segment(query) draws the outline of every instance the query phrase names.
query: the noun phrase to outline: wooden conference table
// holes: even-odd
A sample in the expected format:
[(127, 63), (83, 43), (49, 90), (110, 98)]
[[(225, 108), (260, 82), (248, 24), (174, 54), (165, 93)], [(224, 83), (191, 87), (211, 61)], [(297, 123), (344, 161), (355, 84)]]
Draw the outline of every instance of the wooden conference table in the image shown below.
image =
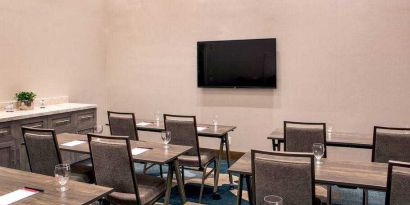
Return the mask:
[(40, 192), (24, 199), (18, 201), (12, 204), (24, 204), (39, 205), (54, 204), (58, 205), (63, 204), (69, 205), (88, 204), (93, 202), (105, 196), (114, 190), (111, 188), (83, 183), (70, 180), (66, 186), (70, 189), (62, 193), (56, 190), (60, 187), (54, 177), (23, 171), (8, 168), (0, 167), (0, 196), (1, 196), (25, 187), (30, 187), (44, 190), (44, 192)]
[[(353, 133), (343, 132), (333, 132), (329, 133), (328, 131), (327, 135), (326, 144), (329, 146), (347, 147), (354, 148), (359, 148), (372, 149), (373, 143), (373, 136), (370, 134)], [(278, 129), (274, 131), (266, 138), (272, 140), (272, 144), (275, 151), (280, 151), (280, 144), (285, 142), (284, 137), (283, 129)]]
[[(169, 204), (169, 202), (172, 186), (173, 175), (175, 172), (176, 179), (178, 184), (178, 188), (181, 199), (181, 203), (184, 204), (186, 200), (184, 188), (177, 158), (191, 149), (191, 147), (189, 146), (171, 145), (166, 149), (163, 144), (151, 142), (135, 141), (130, 141), (132, 149), (137, 148), (145, 148), (150, 150), (137, 155), (133, 155), (133, 160), (136, 162), (145, 162), (163, 165), (163, 164), (167, 164), (169, 167), (167, 177), (167, 187), (165, 197), (165, 204)], [(72, 134), (65, 133), (61, 134), (57, 134), (57, 138), (60, 150), (85, 154), (89, 154), (89, 147), (87, 137), (86, 135)], [(76, 141), (74, 140), (85, 141), (88, 143), (84, 143), (74, 146), (67, 146), (61, 145), (68, 142)]]
[[(328, 185), (336, 185), (355, 188), (362, 188), (366, 190), (371, 190), (386, 191), (388, 165), (384, 163), (366, 162), (339, 161), (326, 159), (322, 159), (323, 164), (316, 166), (315, 164), (315, 181), (317, 184)], [(252, 189), (250, 179), (252, 175), (251, 160), (251, 153), (246, 153), (228, 169), (229, 172), (234, 173), (238, 173), (239, 175), (238, 199), (237, 204), (241, 204), (242, 193), (243, 189), (242, 188), (244, 177), (246, 180), (248, 191), (248, 195), (252, 197)], [(330, 195), (329, 186), (328, 187), (328, 199), (330, 199)], [(253, 204), (251, 200), (249, 204)], [(367, 196), (365, 198), (367, 201)]]
[[(216, 138), (220, 139), (219, 157), (218, 158), (216, 178), (216, 185), (219, 181), (219, 174), (224, 147), (226, 151), (225, 151), (228, 168), (231, 166), (230, 155), (230, 149), (228, 139), (228, 133), (235, 130), (237, 126), (232, 126), (220, 125), (216, 126), (208, 124), (197, 124), (197, 128), (203, 128), (198, 130), (198, 135), (204, 137)], [(157, 122), (153, 120), (148, 120), (136, 119), (137, 127), (138, 131), (161, 132), (165, 130), (165, 127), (163, 121)], [(233, 185), (232, 175), (229, 173), (229, 180), (231, 185)], [(218, 192), (216, 191), (217, 187), (214, 188), (214, 193)], [(141, 123), (148, 123), (150, 124), (141, 125)]]

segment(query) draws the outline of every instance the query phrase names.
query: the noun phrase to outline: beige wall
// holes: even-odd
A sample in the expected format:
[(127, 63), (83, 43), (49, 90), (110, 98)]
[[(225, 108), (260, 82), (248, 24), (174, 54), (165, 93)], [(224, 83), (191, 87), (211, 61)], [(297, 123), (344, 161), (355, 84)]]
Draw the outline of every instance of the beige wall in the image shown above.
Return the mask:
[(71, 102), (98, 103), (101, 112), (106, 109), (106, 102), (105, 91), (103, 82), (105, 78), (105, 35), (104, 31), (105, 15), (105, 6), (103, 1), (97, 0), (66, 0), (62, 1), (48, 0), (5, 0), (0, 2), (0, 93), (0, 102), (11, 100), (17, 91), (26, 90), (31, 90), (37, 93), (39, 98), (55, 96), (68, 95)]
[[(221, 123), (239, 126), (232, 136), (232, 150), (247, 151), (251, 148), (271, 149), (271, 144), (265, 137), (273, 129), (281, 126), (283, 120), (324, 121), (333, 124), (335, 130), (369, 132), (374, 124), (403, 126), (410, 125), (410, 112), (408, 108), (410, 96), (410, 5), (407, 0), (308, 0), (264, 0), (256, 1), (234, 0), (86, 0), (17, 0), (0, 1), (0, 101), (9, 100), (17, 90), (33, 90), (41, 96), (69, 95), (73, 102), (98, 103), (100, 110), (100, 122), (105, 121), (104, 111), (107, 106), (112, 110), (133, 111), (138, 117), (152, 118), (155, 110), (172, 113), (197, 115), (200, 122), (211, 122), (213, 115), (218, 114)], [(196, 42), (200, 40), (211, 40), (261, 38), (277, 37), (278, 75), (278, 88), (274, 90), (246, 89), (201, 89), (196, 87)], [(203, 145), (210, 147), (218, 145), (213, 139), (202, 139)], [(347, 150), (335, 150), (340, 157)], [(143, 133), (143, 138), (150, 138), (153, 134)], [(363, 157), (368, 157), (369, 151), (364, 151)]]
[[(109, 82), (109, 107), (113, 110), (134, 111), (138, 117), (152, 118), (155, 110), (160, 110), (167, 113), (196, 114), (201, 122), (210, 122), (214, 114), (218, 113), (221, 123), (239, 126), (233, 134), (232, 149), (244, 151), (254, 148), (271, 148), (270, 142), (266, 140), (266, 136), (273, 128), (282, 126), (282, 120), (323, 121), (333, 124), (335, 130), (348, 131), (370, 132), (373, 125), (394, 125), (399, 126), (410, 125), (410, 111), (409, 107), (410, 91), (410, 4), (408, 0), (311, 0), (307, 1), (293, 0), (265, 0), (261, 1), (233, 0), (195, 0), (191, 1), (179, 0), (166, 1), (138, 0), (109, 0), (108, 5), (107, 74)], [(278, 81), (278, 88), (274, 90), (246, 89), (201, 89), (196, 87), (196, 42), (202, 40), (261, 38), (277, 37)], [(211, 146), (216, 145), (207, 139), (204, 145)]]

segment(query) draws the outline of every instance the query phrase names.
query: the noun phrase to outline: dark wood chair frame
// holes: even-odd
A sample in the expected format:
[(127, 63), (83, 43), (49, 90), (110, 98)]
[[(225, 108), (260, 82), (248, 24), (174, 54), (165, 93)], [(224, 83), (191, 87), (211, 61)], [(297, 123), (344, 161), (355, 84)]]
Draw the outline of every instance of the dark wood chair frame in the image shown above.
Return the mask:
[(60, 164), (62, 163), (62, 159), (61, 154), (59, 148), (58, 142), (56, 137), (56, 133), (54, 129), (45, 129), (39, 128), (21, 127), (22, 131), (24, 143), (26, 150), (28, 160), (30, 169), (30, 172), (32, 172), (31, 162), (30, 160), (29, 149), (26, 142), (26, 138), (25, 136), (27, 132), (44, 133), (51, 134), (51, 135), (53, 139), (57, 155), (58, 159), (58, 163)]
[(388, 169), (387, 182), (387, 186), (385, 202), (386, 205), (390, 205), (391, 194), (392, 176), (393, 168), (396, 167), (401, 167), (410, 169), (410, 163), (406, 162), (402, 162), (390, 160), (388, 164)]
[(373, 137), (372, 154), (372, 162), (376, 161), (375, 160), (375, 150), (376, 144), (377, 132), (378, 130), (382, 130), (399, 131), (409, 131), (410, 133), (410, 128), (405, 128), (391, 127), (375, 126), (374, 125), (373, 133)]
[(261, 154), (275, 156), (296, 157), (303, 157), (310, 158), (311, 164), (311, 176), (312, 200), (312, 204), (315, 204), (315, 199), (316, 195), (315, 190), (315, 177), (314, 158), (313, 154), (301, 153), (297, 153), (291, 152), (293, 153), (279, 152), (270, 152), (266, 151), (254, 150), (252, 148), (251, 153), (252, 174), (252, 182), (251, 186), (253, 191), (250, 193), (250, 197), (252, 197), (253, 204), (256, 203), (256, 197), (255, 176), (255, 161), (254, 163), (255, 158), (255, 154)]
[(326, 132), (327, 134), (326, 127), (326, 123), (320, 123), (304, 122), (286, 121), (284, 121), (284, 150), (286, 153), (286, 144), (287, 138), (286, 129), (288, 124), (301, 125), (308, 125), (317, 126), (321, 126), (323, 127), (324, 145), (325, 147), (324, 156), (322, 157), (326, 158), (327, 156), (327, 139)]
[[(135, 132), (136, 140), (139, 141), (138, 131), (135, 118), (135, 114), (133, 113), (119, 112), (107, 111), (109, 125), (113, 124), (111, 122), (111, 116), (112, 114), (117, 115), (123, 115), (129, 117), (131, 117), (133, 121), (133, 125)], [(112, 131), (112, 129), (110, 125), (110, 134)]]
[[(112, 124), (110, 118), (112, 114), (117, 115), (121, 115), (129, 117), (131, 117), (133, 121), (133, 125), (135, 132), (136, 140), (139, 141), (138, 128), (137, 128), (135, 115), (134, 113), (120, 112), (107, 111), (108, 121), (109, 122), (108, 125)], [(148, 165), (148, 163), (144, 163), (143, 173), (146, 174), (147, 170), (148, 170), (157, 164), (152, 164)], [(163, 179), (163, 169), (162, 165), (159, 165), (160, 169), (160, 174)], [(109, 126), (110, 128), (110, 132), (112, 135), (112, 130), (111, 126)]]
[[(141, 205), (141, 201), (139, 195), (138, 186), (135, 174), (136, 173), (133, 165), (134, 165), (129, 137), (123, 136), (106, 136), (94, 134), (87, 134), (88, 141), (90, 152), (91, 160), (93, 164), (94, 165), (92, 148), (91, 147), (91, 142), (93, 138), (98, 138), (102, 139), (111, 140), (122, 141), (126, 143), (128, 155), (129, 157), (130, 170), (132, 174), (132, 178), (134, 187), (134, 191), (136, 196), (137, 201), (137, 205)], [(149, 204), (153, 204), (164, 195), (160, 195), (152, 200)], [(95, 184), (98, 185), (98, 181), (95, 177), (95, 172), (94, 167), (93, 165), (93, 172), (95, 180)]]
[[(203, 166), (202, 165), (200, 154), (199, 140), (197, 130), (197, 125), (196, 116), (182, 115), (164, 114), (163, 117), (164, 118), (164, 122), (165, 130), (167, 130), (167, 126), (165, 122), (166, 122), (167, 118), (191, 119), (194, 125), (195, 135), (197, 143), (196, 142), (197, 154), (196, 152), (199, 161), (199, 165), (198, 168), (192, 167), (187, 167), (181, 166), (182, 174), (182, 181), (184, 185), (185, 183), (184, 169), (195, 171), (199, 171), (202, 172), (202, 178), (201, 189), (199, 199), (199, 203), (201, 203), (203, 192), (204, 185), (205, 181), (213, 171), (214, 173), (214, 179), (216, 176), (216, 168), (217, 162), (215, 157)], [(212, 162), (214, 163), (214, 167), (207, 173), (207, 169), (208, 167)], [(213, 185), (217, 187), (217, 184)]]

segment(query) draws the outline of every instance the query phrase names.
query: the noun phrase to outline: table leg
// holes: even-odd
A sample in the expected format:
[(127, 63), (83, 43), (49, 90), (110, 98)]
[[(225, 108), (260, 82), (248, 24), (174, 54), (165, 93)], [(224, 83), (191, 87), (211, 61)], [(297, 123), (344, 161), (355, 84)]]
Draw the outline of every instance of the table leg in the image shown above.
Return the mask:
[(253, 199), (253, 192), (251, 184), (252, 184), (251, 181), (251, 176), (247, 175), (244, 177), (246, 178), (246, 182), (248, 191), (249, 205), (253, 205), (254, 204)]
[(327, 205), (331, 205), (332, 192), (331, 185), (327, 185), (326, 188), (327, 186)]
[[(226, 134), (224, 138), (225, 138), (224, 142), (225, 140), (226, 152), (226, 159), (228, 168), (229, 168), (231, 164), (230, 161), (230, 148), (228, 134)], [(229, 181), (232, 188), (234, 184), (233, 183), (232, 174), (230, 173), (228, 173), (229, 177)]]
[(237, 201), (237, 205), (241, 205), (242, 199), (243, 185), (243, 181), (244, 175), (242, 174), (240, 174), (239, 179), (238, 188)]
[(184, 188), (184, 184), (182, 179), (181, 172), (179, 168), (179, 164), (178, 160), (174, 160), (174, 164), (173, 169), (174, 167), (177, 182), (178, 186), (179, 193), (180, 195), (182, 205), (183, 204), (185, 204), (186, 200), (186, 198)]
[(220, 199), (220, 195), (216, 192), (218, 192), (219, 178), (221, 163), (223, 152), (223, 148), (224, 142), (222, 138), (220, 142), (220, 147), (218, 156), (218, 160), (216, 166), (216, 171), (214, 179), (215, 180), (214, 183), (213, 197), (214, 201), (216, 199)]
[(363, 189), (363, 203), (364, 205), (368, 205), (368, 190), (367, 189)]
[(170, 163), (169, 162), (168, 167), (167, 179), (166, 186), (166, 191), (164, 200), (164, 204), (167, 205), (169, 204), (171, 191), (172, 187), (173, 173), (173, 165), (174, 164)]

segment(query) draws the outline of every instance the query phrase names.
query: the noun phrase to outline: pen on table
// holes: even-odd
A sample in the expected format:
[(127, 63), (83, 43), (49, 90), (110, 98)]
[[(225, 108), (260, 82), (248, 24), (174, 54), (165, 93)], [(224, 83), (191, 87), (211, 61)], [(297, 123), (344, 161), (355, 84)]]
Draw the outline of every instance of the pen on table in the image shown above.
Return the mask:
[(23, 188), (28, 189), (34, 190), (40, 192), (44, 192), (44, 190), (43, 189), (35, 188), (26, 186)]

